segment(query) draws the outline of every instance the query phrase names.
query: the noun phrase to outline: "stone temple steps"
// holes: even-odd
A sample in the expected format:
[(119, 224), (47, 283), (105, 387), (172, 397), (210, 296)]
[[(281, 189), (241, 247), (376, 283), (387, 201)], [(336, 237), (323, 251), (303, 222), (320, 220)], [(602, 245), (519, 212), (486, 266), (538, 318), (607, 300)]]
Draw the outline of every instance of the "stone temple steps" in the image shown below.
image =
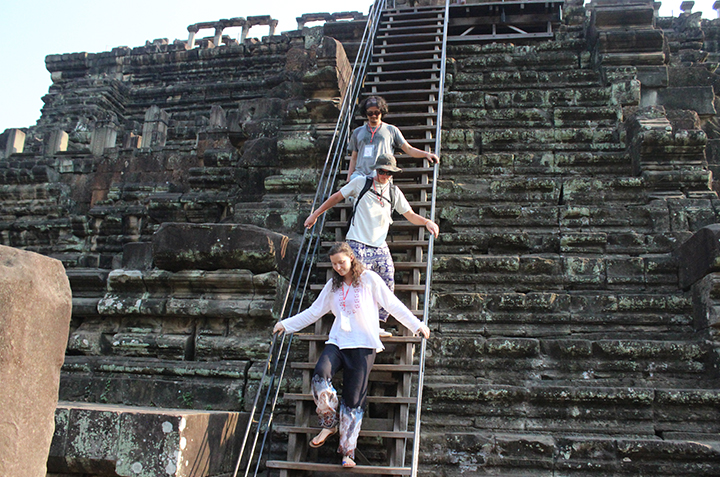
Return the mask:
[(450, 91), (446, 97), (443, 146), (451, 161), (455, 160), (455, 154), (471, 153), (496, 156), (495, 169), (514, 170), (514, 166), (532, 167), (535, 173), (556, 174), (619, 172), (630, 174), (629, 162), (624, 153), (626, 147), (619, 129), (623, 105), (635, 103), (639, 97), (639, 84), (630, 80), (610, 85), (605, 84), (598, 71), (581, 66), (586, 62), (579, 45), (572, 41), (559, 48), (563, 41), (556, 41), (549, 45), (518, 47), (507, 45), (469, 45), (450, 48), (455, 61)]
[[(718, 391), (714, 389), (669, 389), (650, 387), (585, 386), (580, 381), (575, 387), (555, 386), (551, 384), (515, 386), (511, 385), (465, 384), (444, 385), (427, 383), (424, 403), (432, 410), (435, 404), (443, 402), (442, 411), (424, 412), (423, 423), (429, 434), (443, 425), (480, 431), (502, 428), (504, 432), (525, 432), (533, 430), (542, 434), (559, 436), (568, 433), (577, 433), (572, 428), (582, 422), (583, 435), (633, 437), (677, 439), (685, 437), (686, 433), (695, 432), (698, 439), (717, 440), (718, 427)], [(688, 409), (692, 404), (694, 411)]]
[[(438, 466), (456, 466), (469, 469), (483, 469), (487, 475), (552, 477), (560, 475), (572, 476), (642, 475), (650, 469), (647, 475), (660, 476), (678, 476), (677, 470), (682, 469), (692, 476), (708, 476), (717, 475), (714, 467), (708, 462), (717, 462), (720, 458), (720, 446), (715, 441), (695, 442), (680, 440), (662, 440), (658, 438), (618, 437), (601, 437), (582, 435), (570, 435), (561, 437), (545, 436), (529, 431), (481, 433), (474, 429), (466, 427), (448, 439), (447, 434), (427, 432), (424, 442), (421, 460), (438, 462)], [(449, 446), (448, 453), (453, 457), (439, 462), (432, 449), (438, 445)]]
[[(480, 335), (445, 333), (444, 343), (432, 345), (433, 357), (428, 358), (427, 382), (442, 382), (455, 376), (462, 384), (473, 380), (485, 383), (515, 385), (538, 386), (551, 384), (563, 387), (579, 385), (592, 386), (681, 386), (694, 389), (711, 370), (707, 363), (710, 357), (708, 347), (703, 343), (664, 340), (660, 341), (621, 339), (582, 339), (578, 337), (563, 338), (551, 336), (544, 339), (500, 336), (486, 338)], [(475, 369), (471, 374), (467, 369)]]
[[(534, 236), (530, 233), (506, 233), (494, 231), (484, 238), (480, 236), (474, 244), (470, 244), (480, 255), (476, 257), (465, 255), (445, 255), (434, 260), (435, 282), (455, 287), (453, 291), (499, 292), (512, 293), (508, 288), (509, 280), (517, 293), (528, 289), (535, 293), (585, 290), (604, 291), (622, 290), (626, 294), (667, 293), (676, 283), (677, 277), (672, 258), (665, 255), (654, 255), (651, 251), (639, 252), (628, 249), (614, 252), (599, 239), (593, 244), (593, 234), (562, 235), (559, 240), (566, 241), (577, 240), (585, 248), (563, 250), (560, 254), (552, 250), (559, 247), (564, 249), (566, 245), (556, 242), (544, 243), (541, 234)], [(528, 255), (504, 254), (503, 248), (522, 246), (527, 243)], [(449, 244), (455, 238), (462, 239), (462, 234), (454, 234), (446, 238)], [(678, 292), (672, 291), (671, 298)]]

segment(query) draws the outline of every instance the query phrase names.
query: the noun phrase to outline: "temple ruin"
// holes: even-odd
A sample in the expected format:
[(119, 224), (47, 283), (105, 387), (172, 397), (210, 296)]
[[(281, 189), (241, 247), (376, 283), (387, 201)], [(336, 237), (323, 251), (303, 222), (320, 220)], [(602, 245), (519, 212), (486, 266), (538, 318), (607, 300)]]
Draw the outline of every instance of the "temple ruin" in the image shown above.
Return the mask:
[[(720, 476), (720, 318), (720, 200), (720, 102), (720, 19), (703, 19), (686, 0), (678, 17), (659, 17), (659, 3), (646, 0), (508, 0), (462, 0), (448, 5), (444, 66), (442, 111), (440, 161), (434, 194), (427, 192), (427, 177), (408, 187), (414, 204), (433, 194), (434, 216), (442, 229), (431, 256), (430, 329), (424, 376), (418, 474), (426, 476), (495, 475), (562, 476)], [(348, 98), (356, 55), (362, 49), (369, 12), (303, 14), (296, 30), (280, 32), (272, 15), (204, 21), (188, 26), (188, 37), (102, 52), (53, 54), (45, 58), (52, 81), (38, 123), (0, 133), (0, 244), (45, 255), (63, 263), (72, 289), (72, 314), (47, 471), (50, 477), (162, 476), (232, 476), (267, 359), (272, 326), (279, 317), (304, 234), (303, 221), (310, 212), (344, 101)], [(332, 448), (307, 456), (299, 450), (306, 431), (293, 424), (302, 402), (302, 368), (288, 368), (260, 471), (261, 475), (289, 475), (294, 471), (266, 462), (332, 460)], [(441, 122), (427, 114), (393, 113), (391, 97), (407, 95), (417, 80), (389, 75), (390, 123), (398, 124), (413, 145), (436, 147), (420, 127)], [(411, 453), (413, 444), (388, 450), (387, 440), (406, 434), (368, 425), (377, 435), (360, 436), (361, 465), (382, 466), (391, 453)], [(382, 20), (394, 15), (411, 25), (428, 12), (444, 21), (445, 1), (389, 1)], [(410, 283), (415, 270), (398, 268), (398, 281), (421, 303), (426, 294)], [(398, 223), (393, 253), (419, 263), (402, 249), (405, 224)], [(290, 357), (303, 362), (313, 344), (302, 340)], [(426, 165), (412, 163), (410, 174), (426, 173)], [(256, 26), (268, 27), (268, 36), (252, 37)], [(381, 411), (388, 405), (381, 395), (373, 405)], [(227, 28), (241, 28), (240, 38), (228, 36)]]

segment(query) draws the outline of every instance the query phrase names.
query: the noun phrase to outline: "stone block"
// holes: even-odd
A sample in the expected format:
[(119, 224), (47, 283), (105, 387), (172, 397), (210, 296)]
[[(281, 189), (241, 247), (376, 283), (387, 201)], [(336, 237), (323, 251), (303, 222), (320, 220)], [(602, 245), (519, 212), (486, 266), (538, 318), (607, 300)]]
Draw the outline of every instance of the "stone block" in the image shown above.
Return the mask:
[(686, 87), (671, 87), (658, 90), (657, 95), (657, 105), (661, 105), (668, 109), (673, 109), (694, 110), (700, 115), (710, 115), (714, 116), (717, 113), (714, 104), (714, 91), (712, 86), (690, 86)]
[(679, 265), (679, 284), (681, 288), (687, 289), (693, 284), (708, 274), (720, 270), (720, 224), (714, 224), (702, 228), (694, 234), (677, 248), (674, 253)]
[(23, 153), (24, 150), (26, 134), (22, 130), (18, 129), (9, 129), (5, 147), (5, 158), (9, 157), (13, 154), (18, 154)]
[(106, 148), (110, 148), (115, 147), (117, 136), (117, 128), (105, 126), (103, 127), (98, 127), (92, 131), (90, 150), (93, 155), (102, 155)]
[(631, 5), (624, 5), (620, 3), (605, 5), (600, 5), (592, 10), (592, 17), (591, 21), (596, 28), (643, 27), (648, 28), (652, 28), (655, 12), (650, 2), (643, 4), (639, 2)]
[(645, 283), (644, 268), (644, 262), (642, 258), (637, 257), (623, 256), (617, 257), (613, 256), (608, 258), (606, 261), (607, 279), (608, 285), (618, 285), (641, 284)]
[(645, 30), (634, 30), (626, 31), (622, 30), (616, 31), (612, 30), (599, 32), (597, 40), (597, 45), (598, 51), (602, 53), (609, 52), (622, 52), (626, 51), (639, 52), (648, 52), (661, 51), (663, 47), (664, 36), (662, 30), (655, 30), (647, 29)]
[(293, 267), (296, 253), (296, 247), (287, 236), (258, 227), (249, 225), (164, 223), (153, 236), (153, 253), (156, 266), (164, 270), (177, 271), (185, 269), (198, 270), (237, 269), (247, 269), (256, 274), (276, 270), (285, 276), (289, 276)]
[(593, 473), (598, 472), (607, 475), (614, 475), (618, 468), (616, 443), (613, 439), (597, 438), (577, 437), (560, 438), (557, 443), (558, 457), (556, 464), (560, 475), (574, 475), (577, 469), (581, 474), (585, 468)]
[(46, 462), (53, 431), (53, 416), (57, 401), (60, 373), (68, 337), (72, 303), (70, 285), (61, 262), (38, 254), (0, 246), (0, 380), (2, 384), (0, 394), (0, 473), (3, 477), (44, 477), (46, 473)]
[(48, 462), (48, 472), (56, 472), (139, 477), (173, 476), (178, 477), (228, 475), (233, 471), (239, 448), (247, 423), (245, 415), (235, 412), (195, 411), (62, 402), (57, 406), (56, 419), (56, 430)]
[(637, 78), (640, 82), (643, 88), (663, 88), (668, 86), (669, 78), (668, 66), (637, 66)]
[(152, 243), (148, 242), (132, 242), (127, 244), (123, 245), (123, 252), (122, 265), (123, 269), (147, 270), (152, 267)]
[(67, 151), (69, 136), (65, 131), (59, 130), (53, 130), (48, 136), (45, 140), (44, 154), (49, 156), (61, 152)]

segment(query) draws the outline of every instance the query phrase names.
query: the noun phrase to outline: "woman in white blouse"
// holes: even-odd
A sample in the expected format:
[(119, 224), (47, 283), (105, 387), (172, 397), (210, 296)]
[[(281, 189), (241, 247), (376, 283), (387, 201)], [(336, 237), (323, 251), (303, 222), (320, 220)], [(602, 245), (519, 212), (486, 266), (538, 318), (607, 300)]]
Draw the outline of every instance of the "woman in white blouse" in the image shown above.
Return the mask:
[[(355, 467), (354, 454), (361, 425), (370, 372), (374, 363), (376, 353), (382, 351), (384, 347), (379, 337), (378, 307), (383, 307), (401, 323), (415, 333), (420, 333), (427, 339), (430, 333), (429, 328), (415, 317), (412, 313), (390, 290), (381, 278), (375, 272), (365, 269), (348, 244), (343, 242), (334, 245), (329, 253), (333, 269), (333, 276), (324, 287), (316, 301), (305, 311), (276, 323), (272, 333), (300, 331), (331, 311), (335, 318), (325, 348), (315, 367), (312, 383), (312, 390), (322, 431), (310, 441), (310, 447), (321, 447), (327, 438), (339, 431), (340, 437), (338, 452), (343, 455), (342, 467)], [(343, 368), (343, 388), (340, 403), (331, 381), (333, 376)]]

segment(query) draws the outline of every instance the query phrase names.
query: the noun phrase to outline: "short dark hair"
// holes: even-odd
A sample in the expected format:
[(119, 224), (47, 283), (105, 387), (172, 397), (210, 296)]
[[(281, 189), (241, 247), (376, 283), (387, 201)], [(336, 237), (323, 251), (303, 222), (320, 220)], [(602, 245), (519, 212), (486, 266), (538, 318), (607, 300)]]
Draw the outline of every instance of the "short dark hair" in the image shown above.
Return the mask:
[(388, 110), (387, 102), (383, 98), (379, 96), (370, 96), (363, 101), (360, 106), (360, 111), (362, 116), (366, 116), (367, 108), (367, 104), (370, 100), (374, 100), (377, 104), (378, 108), (383, 115), (387, 114)]

